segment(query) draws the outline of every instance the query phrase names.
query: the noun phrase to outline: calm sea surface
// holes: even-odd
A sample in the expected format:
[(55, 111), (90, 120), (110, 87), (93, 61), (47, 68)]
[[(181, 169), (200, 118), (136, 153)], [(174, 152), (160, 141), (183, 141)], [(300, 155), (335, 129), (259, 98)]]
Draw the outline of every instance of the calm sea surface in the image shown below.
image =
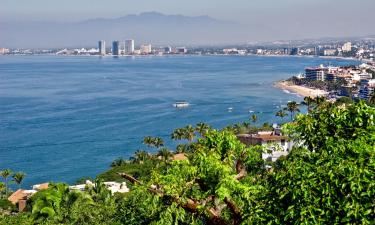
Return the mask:
[[(284, 105), (290, 100), (301, 101), (301, 97), (294, 94), (287, 93), (272, 86), (273, 82), (289, 77), (303, 71), (304, 67), (330, 63), (335, 65), (358, 64), (353, 61), (297, 57), (215, 56), (136, 57), (111, 58), (107, 57), (22, 56), (0, 56), (0, 169), (9, 168), (15, 171), (24, 171), (27, 175), (24, 187), (40, 182), (53, 181), (61, 181), (73, 183), (76, 179), (85, 176), (93, 176), (107, 169), (112, 161), (119, 157), (128, 158), (136, 149), (145, 148), (140, 142), (145, 135), (159, 136), (165, 139), (168, 147), (173, 148), (176, 143), (169, 139), (170, 133), (176, 128), (204, 121), (218, 128), (229, 124), (248, 120), (251, 111), (257, 112), (259, 119), (258, 123), (279, 121), (274, 115), (280, 105)], [(176, 100), (185, 100), (191, 102), (191, 107), (184, 109), (176, 109), (171, 106)], [(229, 112), (228, 107), (233, 107), (233, 111)]]

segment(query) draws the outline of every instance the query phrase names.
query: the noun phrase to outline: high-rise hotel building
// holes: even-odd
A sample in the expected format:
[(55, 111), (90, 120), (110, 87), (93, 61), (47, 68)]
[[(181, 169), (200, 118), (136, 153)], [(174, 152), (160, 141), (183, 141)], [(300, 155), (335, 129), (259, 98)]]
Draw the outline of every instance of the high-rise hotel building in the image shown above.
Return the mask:
[(124, 50), (124, 43), (119, 41), (113, 41), (112, 46), (112, 55), (113, 55), (117, 56), (122, 54)]
[(151, 44), (143, 44), (145, 45), (141, 45), (140, 48), (141, 54), (150, 54), (152, 52), (152, 48)]
[(126, 40), (125, 43), (125, 54), (128, 54), (129, 55), (134, 53), (134, 40), (130, 39), (128, 40)]
[(106, 53), (105, 41), (102, 40), (98, 42), (99, 52), (100, 55), (105, 55)]

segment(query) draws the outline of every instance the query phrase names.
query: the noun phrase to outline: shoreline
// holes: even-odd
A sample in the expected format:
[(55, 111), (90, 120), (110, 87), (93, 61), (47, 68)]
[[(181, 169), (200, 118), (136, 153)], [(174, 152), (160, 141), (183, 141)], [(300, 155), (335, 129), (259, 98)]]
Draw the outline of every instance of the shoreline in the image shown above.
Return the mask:
[(282, 90), (292, 92), (304, 97), (314, 97), (314, 98), (318, 96), (325, 96), (329, 93), (325, 91), (320, 89), (315, 89), (308, 87), (290, 84), (288, 81), (282, 80), (282, 81), (275, 82), (273, 86)]
[(96, 57), (101, 58), (99, 57), (105, 58), (110, 57), (114, 58), (133, 57), (150, 57), (154, 56), (161, 57), (170, 56), (168, 57), (181, 56), (231, 56), (246, 57), (250, 56), (261, 57), (277, 57), (284, 58), (282, 57), (304, 58), (318, 58), (336, 60), (341, 60), (354, 61), (361, 62), (365, 61), (364, 59), (360, 59), (352, 57), (330, 56), (323, 56), (301, 55), (269, 55), (247, 54), (243, 55), (219, 54), (164, 54), (160, 55), (156, 54), (142, 55), (120, 55), (116, 56), (110, 55), (89, 55), (91, 54), (86, 55), (82, 54), (83, 55), (65, 54), (58, 54), (49, 53), (45, 54), (0, 54), (0, 56), (51, 56), (74, 57)]

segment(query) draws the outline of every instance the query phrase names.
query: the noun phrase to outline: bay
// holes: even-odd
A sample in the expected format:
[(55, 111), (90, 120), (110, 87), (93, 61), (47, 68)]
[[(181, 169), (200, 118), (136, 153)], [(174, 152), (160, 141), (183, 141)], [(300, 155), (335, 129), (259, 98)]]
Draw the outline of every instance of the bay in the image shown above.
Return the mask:
[[(24, 184), (26, 188), (33, 184), (50, 181), (74, 183), (76, 179), (86, 176), (92, 177), (108, 168), (111, 162), (118, 157), (129, 158), (136, 149), (147, 149), (141, 143), (144, 136), (150, 135), (164, 138), (168, 147), (172, 148), (177, 144), (169, 139), (171, 133), (174, 129), (199, 122), (206, 122), (218, 128), (231, 124), (248, 120), (251, 112), (255, 112), (259, 118), (258, 125), (267, 122), (281, 122), (274, 115), (280, 106), (290, 101), (301, 101), (303, 97), (272, 87), (275, 81), (287, 78), (303, 71), (305, 67), (322, 64), (343, 65), (358, 64), (358, 62), (345, 60), (302, 57), (217, 56), (177, 56), (123, 57), (117, 58), (105, 57), (54, 56), (0, 56), (0, 169), (10, 168), (14, 171), (24, 171), (27, 175)], [(172, 108), (172, 104), (180, 99), (190, 102), (190, 107), (183, 109)], [(232, 112), (227, 111), (232, 106)]]

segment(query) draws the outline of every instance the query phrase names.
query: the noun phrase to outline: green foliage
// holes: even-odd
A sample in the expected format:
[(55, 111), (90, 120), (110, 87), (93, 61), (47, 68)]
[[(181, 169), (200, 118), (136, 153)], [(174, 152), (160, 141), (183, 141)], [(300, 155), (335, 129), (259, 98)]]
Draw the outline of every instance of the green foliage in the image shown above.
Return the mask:
[(375, 156), (375, 131), (374, 120), (375, 110), (362, 102), (345, 107), (336, 107), (329, 105), (307, 115), (300, 115), (292, 128), (296, 140), (303, 144), (301, 147), (294, 149), (288, 157), (279, 162), (274, 172), (267, 178), (267, 182), (272, 185), (268, 187), (270, 197), (274, 195), (274, 199), (267, 199), (268, 210), (271, 216), (267, 219), (275, 224), (368, 224), (374, 224), (375, 174), (375, 166), (374, 162)]
[(354, 103), (353, 102), (353, 100), (349, 97), (343, 96), (345, 97), (341, 97), (336, 100), (335, 104), (338, 105), (346, 104), (346, 105)]
[(23, 213), (15, 215), (5, 215), (0, 213), (0, 225), (30, 225), (34, 224), (31, 217), (27, 214)]
[(2, 208), (2, 210), (12, 211), (15, 211), (16, 209), (15, 205), (14, 205), (9, 201), (6, 199), (0, 199), (0, 212)]
[(21, 185), (26, 175), (26, 174), (22, 172), (19, 172), (15, 173), (12, 177), (14, 182), (19, 185), (19, 190), (21, 187)]
[(2, 176), (4, 180), (5, 186), (5, 194), (7, 197), (9, 189), (8, 185), (9, 187), (8, 182), (8, 178), (12, 173), (13, 172), (9, 169), (5, 169), (5, 170), (0, 171), (0, 176)]
[(143, 138), (143, 143), (150, 147), (160, 148), (160, 147), (164, 146), (164, 142), (162, 138), (158, 137), (154, 137), (148, 136)]
[(148, 180), (150, 177), (150, 171), (151, 171), (157, 166), (158, 160), (156, 159), (149, 159), (151, 160), (144, 161), (142, 164), (138, 163), (128, 163), (113, 167), (107, 171), (98, 175), (97, 178), (102, 180), (109, 181), (123, 182), (126, 180), (119, 175), (117, 174), (122, 173), (124, 173), (129, 174), (138, 179), (143, 180)]
[(286, 107), (283, 109), (290, 112), (291, 120), (291, 122), (294, 118), (294, 115), (295, 113), (300, 111), (299, 108), (299, 104), (297, 102), (294, 101), (288, 102)]
[[(57, 184), (34, 195), (31, 200), (32, 212), (15, 216), (0, 216), (0, 224), (160, 224), (164, 225), (181, 224), (351, 224), (375, 224), (375, 120), (375, 109), (362, 102), (339, 106), (326, 102), (324, 98), (308, 99), (310, 109), (307, 115), (298, 114), (292, 123), (284, 125), (284, 130), (297, 144), (287, 157), (282, 157), (273, 164), (271, 170), (266, 169), (266, 165), (261, 156), (264, 149), (260, 147), (246, 147), (235, 136), (233, 126), (220, 130), (213, 130), (201, 124), (200, 128), (186, 127), (185, 131), (180, 130), (172, 136), (190, 139), (189, 150), (185, 154), (188, 160), (172, 161), (169, 149), (161, 148), (156, 156), (138, 150), (131, 161), (119, 160), (112, 164), (112, 168), (98, 177), (106, 180), (125, 181), (117, 173), (125, 173), (132, 177), (131, 193), (112, 195), (99, 179), (95, 181), (95, 185), (87, 188), (85, 192), (69, 191), (67, 185)], [(188, 138), (190, 133), (202, 133), (198, 139)], [(296, 102), (289, 112), (296, 112)], [(242, 128), (251, 125), (241, 124)]]

